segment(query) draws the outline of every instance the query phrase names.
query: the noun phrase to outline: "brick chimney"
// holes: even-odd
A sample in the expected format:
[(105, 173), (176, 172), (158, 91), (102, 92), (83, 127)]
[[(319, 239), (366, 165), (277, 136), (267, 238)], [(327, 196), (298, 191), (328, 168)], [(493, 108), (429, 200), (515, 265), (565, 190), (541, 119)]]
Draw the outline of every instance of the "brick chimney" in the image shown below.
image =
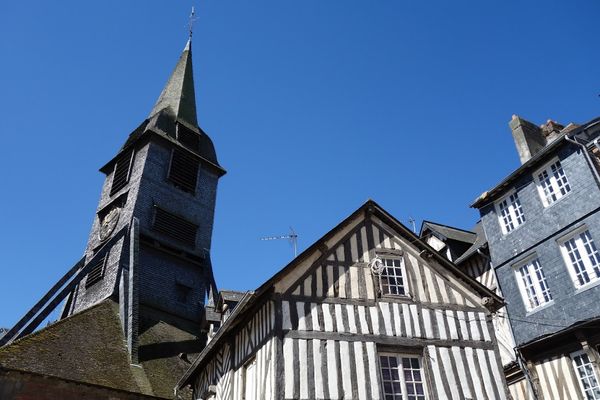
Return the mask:
[(509, 125), (512, 131), (513, 138), (522, 164), (523, 164), (531, 158), (538, 152), (546, 146), (547, 142), (547, 137), (542, 129), (534, 124), (515, 115), (513, 115)]

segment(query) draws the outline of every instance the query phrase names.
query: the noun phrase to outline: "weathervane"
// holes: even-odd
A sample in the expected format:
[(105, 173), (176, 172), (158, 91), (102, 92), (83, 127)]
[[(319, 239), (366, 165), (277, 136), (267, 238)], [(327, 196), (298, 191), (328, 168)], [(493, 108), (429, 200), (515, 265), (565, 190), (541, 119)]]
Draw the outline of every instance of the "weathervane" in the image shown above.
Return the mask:
[(195, 10), (194, 6), (192, 6), (191, 13), (189, 17), (188, 27), (189, 29), (189, 36), (191, 39), (193, 32), (193, 26), (194, 22), (198, 19), (195, 16)]

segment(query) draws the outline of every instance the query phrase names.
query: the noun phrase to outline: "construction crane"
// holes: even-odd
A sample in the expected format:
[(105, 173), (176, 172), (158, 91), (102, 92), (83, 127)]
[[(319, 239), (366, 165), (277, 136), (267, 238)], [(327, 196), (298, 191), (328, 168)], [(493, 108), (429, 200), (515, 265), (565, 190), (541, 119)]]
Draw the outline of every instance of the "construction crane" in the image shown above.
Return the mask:
[(294, 259), (297, 255), (297, 242), (298, 236), (292, 227), (290, 227), (290, 233), (286, 235), (273, 236), (265, 237), (260, 238), (260, 240), (266, 241), (275, 240), (283, 240), (281, 239), (289, 240), (290, 244), (293, 246), (294, 255)]

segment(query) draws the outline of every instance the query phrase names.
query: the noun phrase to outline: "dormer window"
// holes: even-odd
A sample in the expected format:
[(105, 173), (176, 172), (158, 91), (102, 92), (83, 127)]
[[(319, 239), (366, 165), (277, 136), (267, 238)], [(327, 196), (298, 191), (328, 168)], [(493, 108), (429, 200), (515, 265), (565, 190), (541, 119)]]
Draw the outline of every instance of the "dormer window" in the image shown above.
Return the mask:
[(557, 160), (536, 173), (535, 176), (539, 193), (545, 207), (547, 207), (555, 202), (570, 192), (571, 189), (567, 178), (560, 162)]
[(497, 204), (499, 211), (499, 220), (503, 233), (506, 234), (512, 231), (525, 222), (525, 218), (522, 209), (521, 203), (516, 192), (515, 192), (507, 196)]

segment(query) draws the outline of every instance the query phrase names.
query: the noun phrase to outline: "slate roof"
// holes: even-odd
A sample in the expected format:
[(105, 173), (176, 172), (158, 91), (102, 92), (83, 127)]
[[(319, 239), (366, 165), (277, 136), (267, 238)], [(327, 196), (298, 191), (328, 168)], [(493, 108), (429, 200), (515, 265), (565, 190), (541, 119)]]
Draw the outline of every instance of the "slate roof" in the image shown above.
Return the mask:
[(92, 307), (24, 337), (7, 346), (0, 348), (0, 367), (14, 369), (117, 389), (162, 398), (173, 398), (173, 389), (178, 379), (190, 365), (178, 357), (179, 352), (199, 352), (203, 344), (192, 335), (164, 322), (158, 322), (142, 333), (139, 338), (140, 366), (129, 364), (128, 350), (121, 326), (118, 305), (111, 300), (106, 300)]
[(423, 221), (420, 236), (422, 237), (423, 233), (427, 228), (441, 235), (445, 238), (471, 244), (475, 242), (477, 236), (474, 232), (468, 231), (453, 227), (436, 223), (429, 221)]
[(460, 264), (471, 256), (475, 253), (480, 249), (484, 248), (487, 244), (487, 239), (485, 235), (481, 221), (478, 221), (473, 230), (476, 236), (475, 240), (471, 246), (459, 257), (455, 260), (455, 264), (459, 265)]

